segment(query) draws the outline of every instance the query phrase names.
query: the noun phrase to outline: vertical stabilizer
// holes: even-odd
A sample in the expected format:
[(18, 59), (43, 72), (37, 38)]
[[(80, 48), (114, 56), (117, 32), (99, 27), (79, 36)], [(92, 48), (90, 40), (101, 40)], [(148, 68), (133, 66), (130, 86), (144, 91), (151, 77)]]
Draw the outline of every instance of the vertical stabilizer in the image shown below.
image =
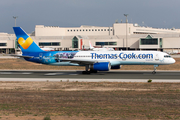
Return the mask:
[(22, 52), (24, 53), (29, 52), (42, 52), (43, 50), (31, 39), (32, 38), (27, 35), (27, 34), (22, 28), (18, 27), (13, 27), (14, 31), (16, 36)]
[(91, 49), (93, 49), (94, 48), (91, 43), (91, 41), (89, 41), (90, 50)]

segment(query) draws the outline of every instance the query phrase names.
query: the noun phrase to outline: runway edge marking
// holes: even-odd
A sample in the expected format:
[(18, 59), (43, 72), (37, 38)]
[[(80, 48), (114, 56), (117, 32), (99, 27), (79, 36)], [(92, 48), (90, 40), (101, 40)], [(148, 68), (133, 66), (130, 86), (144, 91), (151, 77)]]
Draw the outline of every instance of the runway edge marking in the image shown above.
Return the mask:
[[(47, 81), (52, 82), (61, 82), (59, 81), (66, 82), (66, 81), (73, 82), (77, 81), (80, 82), (146, 82), (149, 80), (147, 79), (67, 79), (69, 78), (63, 79), (65, 78), (61, 79), (61, 78), (56, 79), (50, 78), (51, 79), (45, 78), (0, 78), (0, 81), (15, 81), (30, 82), (38, 82), (42, 81), (43, 82)], [(169, 83), (180, 83), (180, 79), (171, 79), (167, 80), (161, 79), (151, 79), (153, 83), (154, 82)]]

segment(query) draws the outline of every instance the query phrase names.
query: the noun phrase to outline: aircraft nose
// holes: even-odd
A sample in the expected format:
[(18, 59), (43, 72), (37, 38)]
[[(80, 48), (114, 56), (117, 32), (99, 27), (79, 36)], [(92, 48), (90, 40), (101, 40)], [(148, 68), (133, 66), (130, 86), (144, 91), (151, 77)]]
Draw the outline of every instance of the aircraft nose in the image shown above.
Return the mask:
[(171, 62), (172, 64), (176, 62), (176, 60), (172, 58)]

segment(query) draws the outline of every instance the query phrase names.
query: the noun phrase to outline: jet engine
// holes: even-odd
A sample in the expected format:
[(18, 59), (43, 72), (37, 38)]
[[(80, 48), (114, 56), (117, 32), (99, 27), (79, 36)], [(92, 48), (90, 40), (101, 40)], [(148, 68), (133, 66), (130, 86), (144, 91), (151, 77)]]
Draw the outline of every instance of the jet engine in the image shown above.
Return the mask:
[(90, 70), (97, 71), (109, 71), (111, 67), (110, 63), (108, 62), (99, 62), (101, 63), (96, 63), (92, 65), (90, 65)]

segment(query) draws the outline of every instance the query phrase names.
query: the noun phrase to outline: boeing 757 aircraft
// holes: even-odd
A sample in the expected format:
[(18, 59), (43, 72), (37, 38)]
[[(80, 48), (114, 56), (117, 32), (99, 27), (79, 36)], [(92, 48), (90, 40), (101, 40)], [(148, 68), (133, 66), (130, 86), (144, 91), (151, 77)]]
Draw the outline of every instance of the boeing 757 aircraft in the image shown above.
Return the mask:
[(108, 71), (111, 69), (119, 69), (121, 65), (154, 65), (154, 69), (153, 73), (156, 73), (156, 67), (159, 65), (166, 65), (175, 63), (175, 60), (168, 55), (167, 53), (155, 51), (45, 51), (40, 48), (24, 31), (24, 30), (19, 27), (13, 27), (14, 31), (16, 35), (18, 42), (22, 51), (22, 55), (18, 57), (23, 57), (25, 60), (33, 62), (45, 64), (49, 65), (64, 66), (85, 66), (85, 71), (83, 71), (83, 74), (100, 71)]

